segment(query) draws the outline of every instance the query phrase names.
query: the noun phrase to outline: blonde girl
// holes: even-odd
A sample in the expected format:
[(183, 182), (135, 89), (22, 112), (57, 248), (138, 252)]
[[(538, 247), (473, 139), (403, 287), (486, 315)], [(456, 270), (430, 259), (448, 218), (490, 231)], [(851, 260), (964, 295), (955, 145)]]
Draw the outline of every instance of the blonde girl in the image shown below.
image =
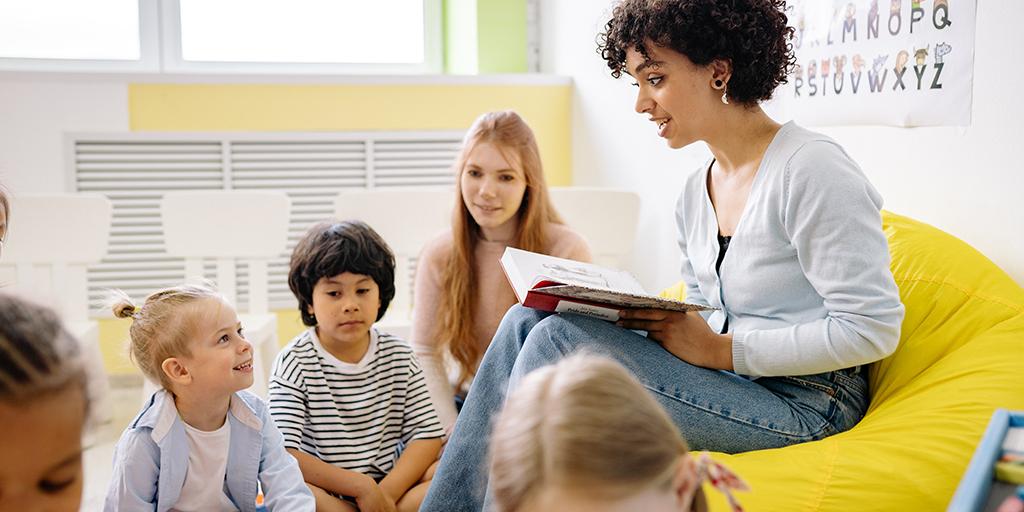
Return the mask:
[(705, 457), (697, 461), (689, 455), (687, 445), (666, 413), (627, 370), (613, 360), (595, 355), (578, 354), (528, 374), (509, 396), (497, 420), (491, 442), (490, 489), (494, 508), (499, 512), (526, 512), (546, 510), (604, 512), (642, 510), (652, 512), (678, 512), (707, 509), (700, 486), (710, 467), (723, 473), (723, 481), (736, 488), (745, 487), (738, 479)]
[(449, 431), (456, 417), (455, 398), (464, 395), (503, 315), (517, 301), (497, 261), (508, 246), (581, 261), (590, 261), (590, 251), (584, 239), (564, 224), (550, 202), (538, 148), (533, 132), (524, 120), (513, 111), (483, 113), (469, 128), (456, 164), (456, 202), (453, 212), (451, 229), (427, 244), (420, 256), (416, 276), (411, 343), (423, 367), (432, 398), (443, 426)]
[(135, 510), (217, 511), (224, 510), (255, 511), (258, 484), (261, 484), (269, 510), (314, 510), (313, 496), (305, 485), (295, 460), (285, 452), (282, 438), (261, 399), (243, 390), (252, 384), (253, 348), (245, 338), (234, 308), (209, 286), (185, 285), (162, 290), (150, 295), (140, 309), (122, 292), (112, 309), (118, 318), (130, 318), (131, 356), (147, 378), (161, 386), (123, 433), (116, 447), (114, 472), (104, 507), (106, 511)]
[(83, 483), (81, 438), (89, 407), (86, 385), (87, 380), (78, 343), (62, 326), (57, 316), (52, 310), (5, 293), (0, 293), (0, 452), (3, 462), (0, 466), (0, 512), (33, 510), (62, 511), (78, 511), (81, 498)]

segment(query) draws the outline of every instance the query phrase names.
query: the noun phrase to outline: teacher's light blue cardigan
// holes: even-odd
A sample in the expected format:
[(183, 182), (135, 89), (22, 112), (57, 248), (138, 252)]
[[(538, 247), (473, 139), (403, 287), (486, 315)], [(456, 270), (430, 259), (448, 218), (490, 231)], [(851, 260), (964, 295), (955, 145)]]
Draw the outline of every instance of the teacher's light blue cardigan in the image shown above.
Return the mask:
[(688, 301), (721, 308), (706, 317), (711, 328), (720, 331), (728, 315), (729, 330), (733, 335), (733, 362), (735, 373), (748, 376), (795, 376), (821, 373), (872, 362), (890, 355), (897, 347), (904, 310), (890, 267), (888, 245), (882, 230), (881, 213), (882, 199), (854, 161), (833, 139), (790, 123), (783, 125), (765, 152), (750, 189), (749, 196), (718, 273), (715, 268), (719, 250), (717, 217), (707, 190), (708, 165), (688, 177), (675, 211), (682, 254), (681, 269)]

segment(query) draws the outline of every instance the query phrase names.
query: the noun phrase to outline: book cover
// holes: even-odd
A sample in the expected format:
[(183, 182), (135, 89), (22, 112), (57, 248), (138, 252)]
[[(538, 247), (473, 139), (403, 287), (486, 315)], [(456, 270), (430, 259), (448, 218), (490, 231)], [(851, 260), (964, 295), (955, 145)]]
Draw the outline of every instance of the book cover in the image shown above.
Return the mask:
[(659, 309), (684, 312), (709, 310), (714, 308), (664, 298), (648, 294), (632, 274), (624, 271), (606, 268), (598, 265), (549, 256), (509, 247), (505, 251), (500, 261), (503, 269), (520, 303), (525, 306), (546, 311), (578, 313), (611, 321), (619, 320), (618, 312), (623, 309)]

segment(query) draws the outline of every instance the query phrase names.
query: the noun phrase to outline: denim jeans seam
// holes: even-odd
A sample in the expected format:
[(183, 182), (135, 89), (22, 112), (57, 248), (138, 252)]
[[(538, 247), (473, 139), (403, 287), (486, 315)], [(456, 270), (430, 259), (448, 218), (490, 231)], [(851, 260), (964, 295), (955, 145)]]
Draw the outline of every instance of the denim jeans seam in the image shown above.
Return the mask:
[(834, 398), (836, 400), (835, 411), (829, 418), (829, 423), (833, 425), (833, 429), (839, 433), (840, 429), (837, 423), (836, 413), (842, 412), (838, 406), (839, 402), (845, 399), (851, 402), (858, 398), (851, 392), (851, 388), (860, 391), (859, 387), (863, 386), (866, 393), (867, 389), (866, 385), (855, 381), (856, 377), (851, 377), (846, 375), (842, 375), (837, 372), (836, 382), (837, 386), (836, 395)]
[(684, 403), (690, 406), (735, 423), (741, 424), (780, 436), (798, 442), (804, 442), (822, 438), (821, 434), (830, 429), (835, 430), (833, 426), (826, 420), (821, 427), (812, 432), (798, 434), (764, 426), (756, 423), (749, 419), (721, 413), (703, 406), (691, 400), (686, 399), (681, 395), (672, 394), (645, 384), (645, 387), (652, 392), (673, 400)]
[(779, 377), (806, 387), (812, 388), (829, 396), (834, 398), (837, 390), (830, 386), (799, 377), (793, 376), (783, 376)]
[(864, 385), (866, 392), (866, 387), (862, 381), (855, 376), (839, 372), (836, 372), (837, 384), (841, 383), (838, 381), (842, 381), (840, 388), (859, 388)]

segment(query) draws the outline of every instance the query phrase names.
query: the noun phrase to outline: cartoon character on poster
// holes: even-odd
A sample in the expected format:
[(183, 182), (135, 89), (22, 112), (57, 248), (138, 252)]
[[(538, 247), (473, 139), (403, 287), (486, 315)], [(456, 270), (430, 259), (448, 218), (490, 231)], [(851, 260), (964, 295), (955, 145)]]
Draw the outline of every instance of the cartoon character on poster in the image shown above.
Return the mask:
[(859, 88), (863, 69), (866, 63), (862, 56), (859, 54), (855, 54), (852, 59), (853, 70), (851, 73), (851, 83), (852, 91), (855, 95)]
[(904, 81), (904, 77), (906, 70), (906, 65), (909, 60), (909, 53), (905, 50), (900, 50), (897, 55), (895, 64), (893, 69), (894, 71), (894, 77), (895, 81), (892, 88), (895, 92), (898, 86), (902, 90), (906, 89)]
[(790, 73), (795, 119), (812, 125), (817, 122), (828, 125), (848, 121), (860, 124), (880, 123), (908, 126), (962, 125), (970, 120), (973, 71), (973, 40), (977, 0), (787, 0), (787, 13), (793, 28), (793, 47), (799, 64)]
[(844, 84), (845, 76), (844, 69), (847, 57), (844, 55), (833, 57), (834, 72), (833, 73), (833, 89), (836, 94), (841, 94)]

